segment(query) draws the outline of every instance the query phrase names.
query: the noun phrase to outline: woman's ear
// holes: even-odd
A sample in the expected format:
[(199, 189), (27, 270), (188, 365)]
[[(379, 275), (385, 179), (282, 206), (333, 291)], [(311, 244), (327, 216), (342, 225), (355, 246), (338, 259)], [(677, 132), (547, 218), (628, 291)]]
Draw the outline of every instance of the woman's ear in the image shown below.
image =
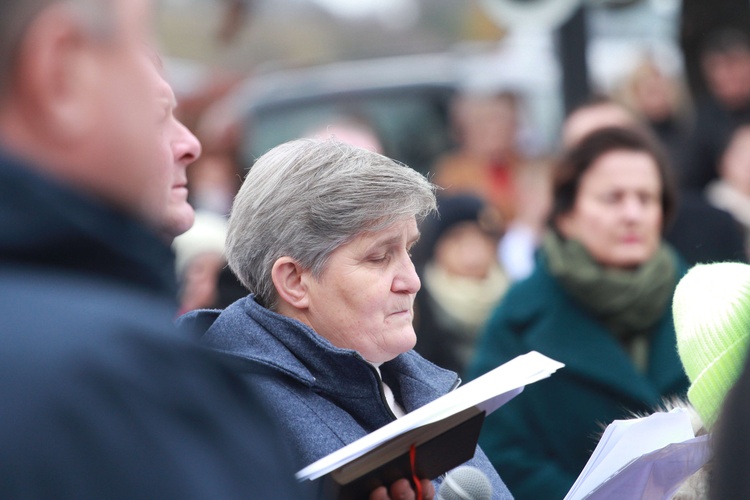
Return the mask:
[(284, 256), (276, 260), (272, 268), (272, 280), (280, 300), (297, 310), (303, 310), (308, 308), (309, 304), (308, 291), (305, 282), (304, 276), (305, 272), (299, 264), (292, 257)]

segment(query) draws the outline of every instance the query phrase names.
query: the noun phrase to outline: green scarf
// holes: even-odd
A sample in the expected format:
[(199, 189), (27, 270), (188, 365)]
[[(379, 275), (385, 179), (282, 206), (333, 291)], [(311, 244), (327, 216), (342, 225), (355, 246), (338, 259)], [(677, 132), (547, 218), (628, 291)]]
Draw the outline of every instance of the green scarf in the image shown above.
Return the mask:
[(629, 344), (635, 337), (646, 333), (659, 320), (670, 303), (676, 285), (677, 257), (669, 245), (662, 243), (651, 259), (634, 269), (606, 268), (596, 262), (579, 241), (563, 239), (553, 231), (548, 231), (543, 240), (542, 247), (551, 273), (576, 300), (590, 311), (624, 344)]

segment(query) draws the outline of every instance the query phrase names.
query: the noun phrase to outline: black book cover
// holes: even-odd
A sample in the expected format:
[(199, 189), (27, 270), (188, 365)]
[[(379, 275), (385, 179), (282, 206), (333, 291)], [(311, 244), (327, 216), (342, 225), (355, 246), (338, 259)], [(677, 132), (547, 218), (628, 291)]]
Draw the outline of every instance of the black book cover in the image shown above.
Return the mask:
[(399, 479), (412, 477), (412, 469), (410, 459), (410, 450), (413, 444), (416, 448), (415, 461), (415, 470), (417, 477), (424, 479), (434, 479), (473, 458), (481, 429), (485, 416), (484, 412), (475, 407), (472, 407), (433, 423), (421, 426), (394, 438), (356, 459), (327, 474), (321, 478), (325, 498), (348, 500), (367, 498), (372, 491), (382, 485), (389, 485)]

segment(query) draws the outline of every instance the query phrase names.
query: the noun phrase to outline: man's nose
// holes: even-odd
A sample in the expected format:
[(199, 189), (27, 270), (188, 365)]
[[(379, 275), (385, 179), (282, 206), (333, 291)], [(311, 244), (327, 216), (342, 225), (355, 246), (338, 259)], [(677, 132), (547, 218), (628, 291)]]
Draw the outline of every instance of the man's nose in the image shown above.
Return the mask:
[(176, 162), (183, 164), (186, 166), (191, 164), (199, 158), (202, 152), (202, 148), (200, 142), (194, 134), (186, 127), (178, 121), (177, 124), (179, 132), (178, 138), (173, 144), (174, 157)]

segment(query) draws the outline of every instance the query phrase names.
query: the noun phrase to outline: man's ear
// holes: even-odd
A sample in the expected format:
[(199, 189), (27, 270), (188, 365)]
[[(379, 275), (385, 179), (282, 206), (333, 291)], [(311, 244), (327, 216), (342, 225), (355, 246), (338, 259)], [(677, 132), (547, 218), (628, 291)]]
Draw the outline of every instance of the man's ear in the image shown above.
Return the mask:
[(284, 256), (276, 260), (272, 268), (272, 279), (278, 295), (281, 300), (298, 310), (306, 310), (309, 306), (309, 301), (308, 290), (306, 284), (306, 272), (295, 260), (288, 256)]
[(95, 63), (91, 40), (81, 23), (62, 1), (45, 8), (30, 24), (22, 43), (20, 60), (23, 64), (18, 69), (18, 79), (15, 86), (21, 100), (38, 118), (36, 126), (42, 133), (51, 134), (51, 138), (64, 142), (76, 139), (88, 133), (97, 103), (91, 98), (92, 89), (96, 88), (99, 68)]

